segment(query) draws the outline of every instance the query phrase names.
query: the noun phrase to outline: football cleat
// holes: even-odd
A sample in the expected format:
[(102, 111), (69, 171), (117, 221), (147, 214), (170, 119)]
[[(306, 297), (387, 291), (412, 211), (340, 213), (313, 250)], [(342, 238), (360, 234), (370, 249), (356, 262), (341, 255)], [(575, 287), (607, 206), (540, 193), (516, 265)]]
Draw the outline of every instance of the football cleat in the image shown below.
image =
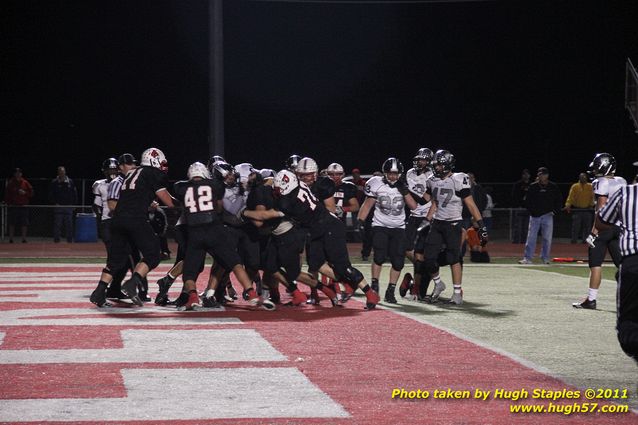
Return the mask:
[(181, 292), (179, 296), (173, 301), (169, 301), (168, 300), (167, 305), (174, 305), (179, 308), (180, 307), (184, 306), (187, 302), (189, 298), (189, 294), (185, 292)]
[(589, 309), (596, 310), (597, 308), (597, 304), (596, 300), (589, 300), (589, 298), (585, 298), (582, 302), (574, 303), (571, 305), (575, 308), (584, 309)]
[(192, 311), (197, 310), (202, 307), (201, 301), (197, 292), (193, 290), (188, 293), (188, 299), (184, 305), (178, 307), (178, 311)]
[(437, 284), (435, 281), (435, 285), (433, 291), (431, 295), (431, 302), (436, 302), (438, 299), (440, 295), (446, 288), (446, 286), (442, 280), (439, 280)]
[(106, 288), (102, 285), (98, 284), (97, 288), (94, 290), (90, 296), (90, 302), (94, 304), (99, 307), (108, 307), (112, 305), (107, 301), (106, 292)]
[(214, 290), (210, 289), (207, 289), (201, 297), (202, 302), (202, 306), (208, 308), (220, 308), (221, 306), (217, 301), (214, 295)]
[(353, 296), (355, 291), (350, 285), (346, 283), (346, 284), (343, 285), (343, 289), (341, 292), (341, 301), (342, 303), (346, 303)]
[(238, 299), (237, 292), (230, 282), (229, 282), (226, 287), (227, 291), (227, 296), (231, 298), (230, 299), (229, 301), (233, 301)]
[(143, 306), (143, 303), (139, 296), (137, 291), (138, 283), (139, 279), (133, 277), (122, 284), (122, 292), (129, 298), (130, 298), (133, 303), (139, 306)]
[(413, 279), (411, 274), (407, 272), (404, 276), (402, 281), (399, 287), (399, 292), (401, 297), (405, 297), (408, 292), (409, 291), (410, 291), (413, 286)]
[(380, 302), (380, 298), (377, 292), (372, 289), (370, 289), (365, 293), (366, 297), (366, 305), (365, 309), (371, 310), (375, 308), (378, 303)]
[(278, 285), (271, 288), (270, 289), (270, 295), (269, 299), (275, 304), (279, 304), (281, 303), (281, 299), (279, 290)]
[(169, 305), (170, 301), (168, 296), (169, 295), (165, 294), (158, 293), (154, 301), (155, 304), (159, 306), (164, 306)]
[(461, 290), (462, 291), (458, 292), (455, 291), (449, 301), (450, 304), (454, 304), (459, 305), (463, 304), (463, 291)]
[(290, 303), (294, 306), (298, 306), (307, 303), (308, 299), (306, 295), (298, 289), (295, 289), (291, 294), (292, 299)]
[(377, 279), (372, 279), (371, 285), (370, 285), (373, 291), (375, 291), (377, 294), (379, 291), (379, 283)]
[(120, 299), (124, 299), (128, 297), (126, 295), (122, 293), (120, 284), (115, 286), (110, 286), (106, 291), (106, 298)]
[(397, 304), (397, 301), (395, 297), (394, 291), (387, 288), (384, 297), (384, 302), (390, 303), (393, 304)]
[(320, 303), (318, 292), (316, 288), (311, 288), (311, 291), (310, 296), (307, 300), (306, 303), (312, 305), (319, 305)]

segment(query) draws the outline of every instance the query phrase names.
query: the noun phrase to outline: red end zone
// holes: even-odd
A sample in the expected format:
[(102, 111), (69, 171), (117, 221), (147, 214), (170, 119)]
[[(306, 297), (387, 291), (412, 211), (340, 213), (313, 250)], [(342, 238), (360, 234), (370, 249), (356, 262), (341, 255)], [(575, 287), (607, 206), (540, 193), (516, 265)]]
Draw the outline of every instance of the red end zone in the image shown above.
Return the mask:
[[(125, 317), (139, 321), (154, 317), (153, 308), (141, 308), (138, 314), (115, 314), (107, 309), (95, 309), (85, 297), (77, 302), (30, 302), (0, 301), (0, 330), (4, 335), (0, 349), (0, 420), (4, 420), (12, 401), (21, 400), (38, 408), (38, 400), (62, 399), (118, 399), (128, 397), (123, 370), (135, 370), (142, 375), (160, 369), (168, 372), (250, 370), (269, 368), (275, 375), (282, 370), (281, 391), (286, 390), (289, 384), (283, 376), (283, 371), (292, 369), (301, 373), (317, 389), (345, 411), (347, 417), (312, 418), (312, 412), (305, 412), (306, 417), (276, 417), (256, 414), (249, 418), (214, 418), (178, 421), (183, 423), (292, 424), (394, 424), (449, 423), (460, 424), (561, 423), (634, 424), (638, 418), (633, 414), (510, 414), (510, 404), (547, 404), (549, 400), (519, 400), (433, 399), (434, 390), (493, 390), (578, 390), (553, 378), (526, 367), (509, 358), (422, 323), (384, 310), (364, 311), (360, 302), (352, 301), (344, 308), (334, 309), (327, 306), (281, 307), (275, 312), (248, 311), (242, 302), (226, 311), (198, 312), (167, 312), (151, 322), (121, 325), (89, 325), (95, 317)], [(231, 335), (245, 332), (264, 340), (273, 348), (272, 357), (257, 361), (224, 358), (195, 361), (176, 358), (160, 361), (152, 357), (160, 345), (170, 347), (176, 341), (168, 338), (140, 353), (129, 345), (129, 350), (140, 358), (101, 362), (128, 346), (123, 340), (125, 333), (154, 331), (175, 335), (189, 331), (226, 331)], [(20, 309), (43, 309), (81, 309), (92, 315), (86, 318), (87, 325), (8, 325), (3, 314)], [(141, 404), (138, 409), (146, 409), (150, 416), (144, 423), (177, 423), (174, 419), (162, 421), (162, 411), (180, 411), (185, 398), (192, 397), (193, 388), (172, 389), (169, 383), (156, 391), (175, 391), (168, 405)], [(79, 357), (71, 363), (21, 363), (3, 355), (22, 351), (25, 359), (37, 358), (42, 353), (56, 354), (81, 350), (88, 355), (99, 352), (95, 360)], [(394, 388), (410, 391), (422, 390), (431, 392), (429, 399), (409, 400), (391, 399)], [(237, 402), (255, 397), (260, 384), (257, 380), (247, 386), (243, 394), (236, 394)], [(214, 351), (210, 341), (194, 339), (187, 342), (194, 348)], [(193, 324), (162, 324), (167, 318), (204, 320)], [(211, 323), (216, 318), (238, 318), (239, 323)], [(292, 405), (303, 405), (308, 400), (289, 397), (284, 401)], [(574, 400), (558, 400), (555, 404), (587, 403), (585, 398)], [(104, 423), (96, 417), (70, 423)], [(0, 267), (0, 274), (20, 269)], [(97, 267), (80, 267), (84, 270), (100, 271)], [(249, 352), (254, 346), (248, 343), (242, 347)], [(215, 412), (215, 400), (210, 400), (211, 412)], [(142, 423), (117, 419), (117, 423)], [(272, 394), (273, 404), (278, 397), (275, 390)], [(55, 267), (60, 272), (73, 270)], [(46, 313), (54, 322), (56, 316)]]

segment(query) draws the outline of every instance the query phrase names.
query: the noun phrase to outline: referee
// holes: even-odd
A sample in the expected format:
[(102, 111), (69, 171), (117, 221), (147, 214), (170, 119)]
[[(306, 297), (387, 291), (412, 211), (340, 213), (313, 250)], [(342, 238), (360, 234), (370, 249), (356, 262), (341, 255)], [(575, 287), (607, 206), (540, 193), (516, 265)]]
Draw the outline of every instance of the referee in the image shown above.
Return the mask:
[(619, 223), (621, 229), (620, 240), (620, 247), (622, 258), (618, 277), (617, 298), (617, 334), (622, 350), (638, 363), (638, 185), (633, 184), (620, 189), (613, 194), (596, 216), (596, 228), (601, 231), (610, 228), (615, 222)]

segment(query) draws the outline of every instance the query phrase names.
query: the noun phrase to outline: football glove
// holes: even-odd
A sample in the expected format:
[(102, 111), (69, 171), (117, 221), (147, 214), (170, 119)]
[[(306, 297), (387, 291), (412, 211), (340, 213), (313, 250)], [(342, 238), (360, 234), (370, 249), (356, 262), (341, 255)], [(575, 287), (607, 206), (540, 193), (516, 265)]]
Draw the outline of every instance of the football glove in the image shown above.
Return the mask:
[(598, 235), (591, 233), (590, 234), (586, 239), (585, 241), (589, 246), (591, 248), (595, 248), (595, 243), (598, 237)]
[(489, 238), (487, 229), (483, 222), (483, 220), (479, 220), (477, 223), (479, 227), (478, 227), (477, 231), (479, 238), (481, 247), (482, 246), (483, 247), (487, 245)]

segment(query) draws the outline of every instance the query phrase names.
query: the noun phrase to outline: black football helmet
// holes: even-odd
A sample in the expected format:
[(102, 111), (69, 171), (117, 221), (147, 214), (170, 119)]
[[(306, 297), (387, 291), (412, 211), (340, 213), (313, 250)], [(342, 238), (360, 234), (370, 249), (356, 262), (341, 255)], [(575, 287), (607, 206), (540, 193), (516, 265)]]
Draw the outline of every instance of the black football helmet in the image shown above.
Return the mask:
[(398, 173), (399, 179), (403, 173), (404, 169), (402, 163), (396, 158), (390, 157), (383, 163), (382, 167), (382, 171), (384, 175), (385, 181), (389, 183), (394, 183), (396, 181), (391, 181), (387, 178), (389, 173)]
[(606, 153), (597, 153), (589, 166), (589, 174), (595, 177), (608, 176), (606, 175), (614, 174), (616, 170), (616, 161), (613, 155)]
[(223, 182), (224, 182), (227, 177), (232, 174), (234, 175), (235, 171), (233, 166), (225, 162), (217, 161), (219, 162), (214, 163), (213, 167), (213, 171), (212, 173), (214, 177)]
[(111, 157), (103, 161), (102, 166), (102, 170), (106, 175), (111, 174), (117, 174), (119, 170), (118, 168), (119, 164), (117, 160), (117, 159)]
[(212, 174), (214, 174), (214, 164), (218, 162), (226, 162), (226, 161), (222, 156), (218, 155), (214, 155), (209, 158), (209, 159), (207, 163), (207, 167), (211, 173)]
[[(413, 168), (421, 172), (425, 171), (429, 166), (432, 161), (434, 154), (431, 149), (427, 148), (420, 148), (416, 154), (413, 159)], [(426, 165), (421, 167), (419, 163), (424, 160), (427, 161)]]
[(292, 154), (286, 161), (285, 166), (287, 170), (294, 172), (296, 172), (296, 169), (299, 162), (302, 158), (300, 155)]
[(432, 162), (433, 172), (435, 176), (441, 178), (446, 176), (450, 172), (454, 170), (455, 163), (455, 159), (454, 155), (450, 152), (446, 150), (441, 149), (436, 151), (433, 158)]

